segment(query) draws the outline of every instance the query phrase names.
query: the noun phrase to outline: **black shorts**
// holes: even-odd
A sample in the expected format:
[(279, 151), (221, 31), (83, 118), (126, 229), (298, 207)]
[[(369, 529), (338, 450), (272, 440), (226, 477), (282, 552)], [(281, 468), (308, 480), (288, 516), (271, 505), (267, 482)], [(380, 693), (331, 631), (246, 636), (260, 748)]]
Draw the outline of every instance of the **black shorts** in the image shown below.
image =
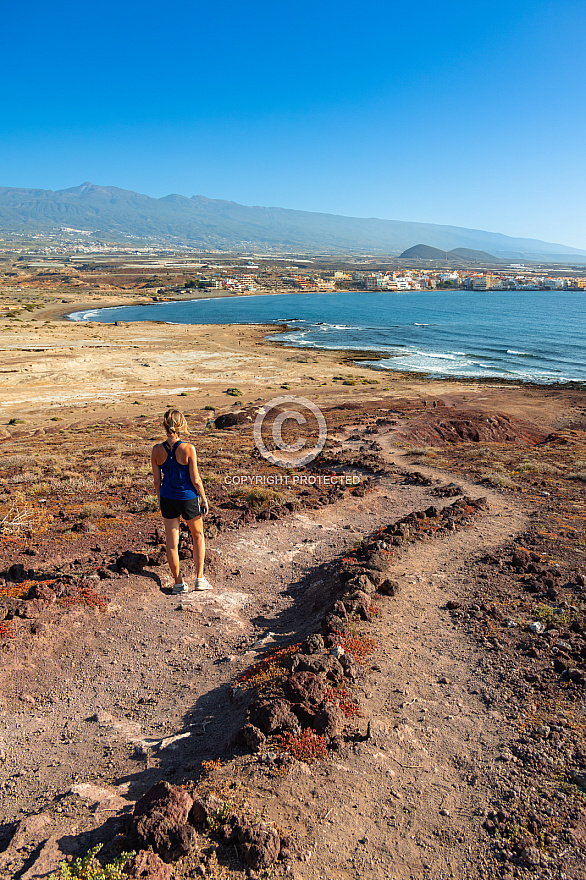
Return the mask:
[(199, 496), (193, 499), (181, 500), (160, 497), (160, 507), (163, 518), (168, 519), (174, 519), (183, 517), (187, 522), (201, 516), (201, 510)]

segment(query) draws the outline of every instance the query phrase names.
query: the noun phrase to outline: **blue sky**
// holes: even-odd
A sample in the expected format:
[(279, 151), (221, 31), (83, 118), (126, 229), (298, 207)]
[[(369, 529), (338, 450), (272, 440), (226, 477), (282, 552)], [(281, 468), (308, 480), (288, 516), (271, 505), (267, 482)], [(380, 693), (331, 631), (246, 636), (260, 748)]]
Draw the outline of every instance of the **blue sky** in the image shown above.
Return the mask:
[(586, 248), (586, 51), (586, 3), (582, 0), (494, 0), (427, 2), (299, 0), (295, 3), (176, 0), (170, 3), (101, 0), (100, 4), (22, 0), (3, 9), (0, 67), (3, 111), (0, 123), (0, 185), (60, 190), (87, 181), (135, 190), (158, 198), (171, 192), (338, 214), (451, 224), (555, 241)]

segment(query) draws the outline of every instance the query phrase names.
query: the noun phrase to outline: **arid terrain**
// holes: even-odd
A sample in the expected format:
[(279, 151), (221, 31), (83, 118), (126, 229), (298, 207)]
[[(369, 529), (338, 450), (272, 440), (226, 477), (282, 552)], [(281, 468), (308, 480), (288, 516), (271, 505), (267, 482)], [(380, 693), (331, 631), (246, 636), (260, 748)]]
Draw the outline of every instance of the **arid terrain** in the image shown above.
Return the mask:
[[(586, 533), (586, 397), (585, 390), (445, 382), (376, 373), (334, 353), (301, 353), (266, 343), (262, 328), (75, 324), (60, 320), (62, 290), (34, 279), (4, 286), (0, 324), (0, 611), (0, 870), (5, 877), (45, 878), (66, 858), (79, 858), (101, 842), (104, 863), (127, 851), (138, 851), (128, 870), (134, 877), (291, 877), (303, 880), (582, 878), (586, 863)], [(148, 462), (151, 445), (161, 439), (160, 414), (170, 403), (186, 411), (211, 505), (205, 524), (211, 593), (172, 596)], [(288, 473), (258, 456), (250, 417), (265, 401), (288, 392), (319, 404), (329, 429), (325, 449), (312, 464)], [(109, 304), (137, 294), (103, 290), (86, 301)], [(194, 583), (187, 533), (181, 542), (185, 580)]]

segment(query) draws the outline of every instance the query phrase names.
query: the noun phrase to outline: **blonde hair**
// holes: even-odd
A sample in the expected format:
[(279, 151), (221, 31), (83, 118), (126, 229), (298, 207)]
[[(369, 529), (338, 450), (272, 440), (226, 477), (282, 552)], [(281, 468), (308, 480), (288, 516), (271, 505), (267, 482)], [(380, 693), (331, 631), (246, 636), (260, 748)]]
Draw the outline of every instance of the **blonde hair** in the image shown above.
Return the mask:
[(163, 419), (163, 426), (167, 434), (179, 435), (179, 432), (190, 433), (184, 416), (182, 412), (176, 409), (170, 409), (165, 412)]

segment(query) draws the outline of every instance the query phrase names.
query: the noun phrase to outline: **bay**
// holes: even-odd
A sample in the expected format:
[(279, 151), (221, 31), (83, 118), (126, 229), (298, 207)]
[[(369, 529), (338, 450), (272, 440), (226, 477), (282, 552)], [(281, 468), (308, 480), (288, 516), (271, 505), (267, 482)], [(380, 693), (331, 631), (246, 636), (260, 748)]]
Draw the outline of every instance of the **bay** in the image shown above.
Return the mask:
[(160, 321), (177, 324), (284, 324), (283, 331), (270, 334), (270, 339), (304, 349), (323, 349), (375, 353), (364, 364), (374, 369), (421, 373), (431, 377), (492, 378), (544, 384), (573, 382), (586, 383), (586, 290), (568, 291), (501, 291), (363, 292), (344, 292), (226, 297), (73, 312), (70, 319), (106, 322)]

